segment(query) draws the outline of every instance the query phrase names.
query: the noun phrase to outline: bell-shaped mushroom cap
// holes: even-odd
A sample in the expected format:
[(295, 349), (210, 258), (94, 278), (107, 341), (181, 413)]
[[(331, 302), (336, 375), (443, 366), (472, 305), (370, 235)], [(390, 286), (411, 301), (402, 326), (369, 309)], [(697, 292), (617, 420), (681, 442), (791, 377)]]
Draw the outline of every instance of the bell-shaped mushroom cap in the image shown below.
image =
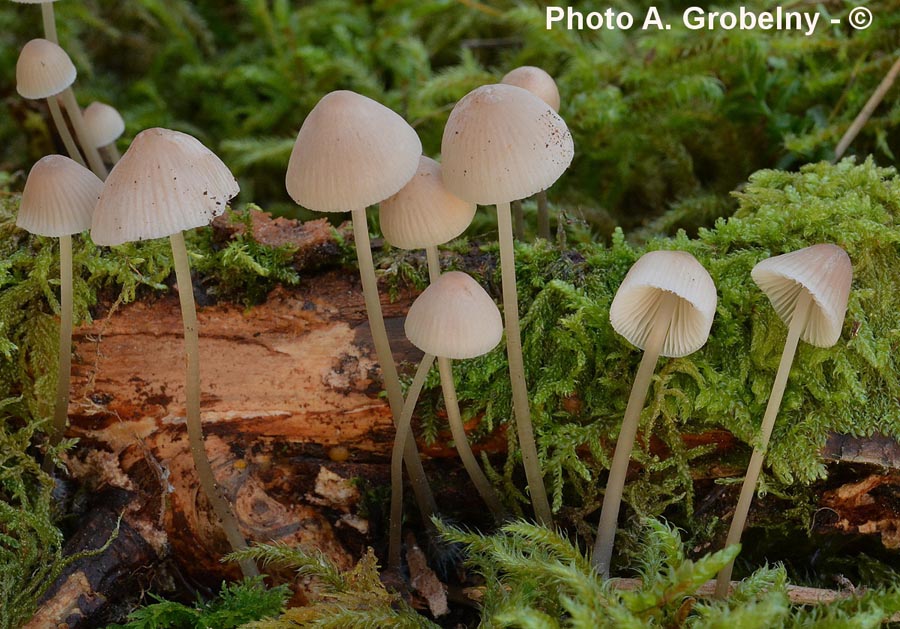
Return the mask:
[(55, 2), (58, 0), (11, 0), (12, 2), (26, 4), (40, 4), (48, 2)]
[(91, 228), (91, 218), (104, 184), (94, 173), (65, 156), (57, 155), (48, 155), (39, 160), (31, 169), (24, 188), (17, 218), (16, 225), (34, 234), (52, 237), (58, 237), (82, 232)]
[(29, 41), (21, 50), (16, 66), (17, 91), (23, 97), (29, 99), (43, 99), (60, 93), (70, 86), (75, 80), (77, 72), (67, 53), (58, 45), (48, 40), (39, 38)]
[(101, 102), (92, 102), (83, 112), (84, 121), (88, 134), (88, 139), (95, 148), (100, 148), (113, 143), (122, 135), (125, 129), (125, 123), (122, 117), (114, 107)]
[(303, 122), (289, 160), (286, 177), (287, 191), (296, 203), (309, 209), (322, 212), (344, 212), (368, 207), (398, 192), (415, 174), (422, 150), (421, 143), (413, 128), (396, 113), (376, 101), (350, 91), (334, 91), (323, 97)]
[(555, 81), (547, 72), (540, 68), (533, 66), (521, 66), (509, 72), (501, 79), (501, 83), (516, 86), (527, 90), (540, 98), (551, 107), (554, 111), (558, 112), (560, 105), (560, 94)]
[(442, 139), (442, 174), (445, 185), (453, 193), (466, 200), (484, 205), (509, 202), (528, 197), (551, 186), (567, 168), (575, 154), (572, 137), (564, 121), (542, 100), (530, 92), (516, 86), (499, 84), (479, 87), (460, 100), (451, 112)]
[(668, 293), (676, 295), (678, 300), (661, 354), (667, 357), (681, 357), (692, 353), (704, 345), (708, 338), (716, 308), (717, 296), (713, 281), (706, 269), (689, 253), (678, 251), (653, 251), (644, 255), (631, 267), (613, 299), (610, 310), (610, 318), (613, 328), (630, 342), (643, 350), (651, 330), (651, 325), (663, 294)]
[(96, 244), (111, 245), (163, 237), (207, 224), (215, 217), (224, 212), (227, 202), (239, 192), (239, 187), (231, 172), (217, 156), (192, 136), (180, 132), (159, 128), (151, 128), (139, 133), (108, 176), (93, 217), (91, 236)]
[(418, 169), (415, 175), (399, 192), (380, 203), (379, 215), (381, 228), (385, 238), (391, 245), (404, 249), (416, 249), (440, 245), (455, 238), (465, 231), (474, 217), (477, 207), (451, 194), (443, 185), (439, 163), (430, 158), (421, 155)]
[(831, 244), (818, 244), (800, 250), (766, 259), (757, 264), (751, 272), (752, 278), (768, 297), (778, 315), (789, 326), (800, 291), (805, 290), (811, 295), (813, 300), (805, 329), (800, 335), (803, 340), (817, 347), (829, 347), (835, 344), (840, 336), (847, 307), (852, 278), (852, 264), (847, 254), (841, 247)]
[(497, 306), (483, 288), (470, 276), (461, 272), (449, 272), (442, 275), (419, 295), (410, 308), (405, 323), (405, 331), (408, 338), (416, 347), (429, 354), (454, 359), (468, 359), (487, 353), (497, 345), (502, 337), (503, 323)]

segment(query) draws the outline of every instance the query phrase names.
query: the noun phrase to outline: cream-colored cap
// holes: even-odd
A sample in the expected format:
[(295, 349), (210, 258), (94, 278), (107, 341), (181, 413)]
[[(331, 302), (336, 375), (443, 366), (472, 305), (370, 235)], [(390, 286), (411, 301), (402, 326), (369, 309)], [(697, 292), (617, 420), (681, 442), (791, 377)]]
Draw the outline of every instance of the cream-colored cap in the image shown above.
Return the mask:
[(31, 39), (21, 50), (16, 66), (17, 92), (23, 97), (29, 99), (44, 99), (62, 92), (76, 80), (77, 72), (67, 53), (58, 45), (45, 39)]
[(380, 203), (379, 217), (381, 228), (385, 238), (391, 245), (404, 249), (417, 249), (443, 244), (459, 236), (471, 223), (477, 208), (475, 204), (467, 202), (450, 193), (444, 186), (441, 177), (440, 165), (434, 160), (421, 155), (418, 169), (415, 175), (399, 192)]
[(289, 160), (286, 177), (287, 191), (296, 203), (311, 210), (323, 212), (343, 212), (366, 208), (398, 192), (415, 174), (422, 150), (421, 143), (413, 128), (396, 113), (372, 99), (350, 91), (334, 91), (323, 97), (303, 122)]
[(852, 280), (852, 264), (847, 254), (841, 247), (831, 244), (818, 244), (803, 249), (763, 260), (753, 268), (751, 275), (756, 284), (766, 293), (778, 315), (786, 324), (790, 325), (797, 299), (801, 290), (806, 290), (812, 297), (813, 301), (806, 326), (801, 335), (804, 341), (818, 347), (829, 347), (835, 344), (840, 336), (847, 307)]
[(151, 128), (139, 133), (108, 176), (94, 214), (91, 235), (97, 245), (113, 245), (168, 236), (178, 232), (205, 225), (224, 212), (227, 202), (239, 192), (239, 187), (231, 172), (217, 156), (192, 136), (180, 132), (159, 128)]
[(572, 137), (563, 120), (542, 100), (530, 92), (516, 86), (499, 84), (482, 86), (472, 91), (457, 103), (450, 115), (442, 138), (442, 177), (447, 188), (461, 198), (483, 205), (509, 202), (528, 197), (551, 186), (571, 163), (575, 152)]
[(92, 102), (83, 112), (83, 117), (90, 141), (95, 148), (101, 148), (113, 143), (124, 133), (125, 123), (119, 112), (113, 107), (101, 102)]
[(449, 272), (442, 275), (419, 295), (410, 308), (405, 323), (405, 331), (409, 340), (422, 351), (432, 355), (455, 359), (466, 359), (482, 355), (496, 347), (502, 337), (503, 325), (500, 313), (495, 303), (481, 286), (467, 274), (460, 272)]
[(716, 309), (717, 297), (715, 286), (708, 272), (691, 254), (679, 251), (654, 251), (644, 254), (628, 271), (613, 300), (610, 310), (610, 320), (615, 331), (636, 346), (643, 350), (651, 331), (651, 326), (662, 296), (667, 292), (679, 297), (661, 354), (667, 357), (681, 357), (692, 353), (702, 347), (707, 341)]
[(11, 0), (12, 2), (26, 4), (39, 4), (51, 2), (55, 2), (58, 0)]
[(34, 234), (57, 237), (79, 233), (91, 228), (91, 218), (104, 184), (94, 173), (65, 156), (57, 155), (48, 155), (39, 160), (30, 170), (22, 195), (16, 225)]
[(501, 83), (516, 86), (527, 90), (540, 98), (551, 107), (554, 111), (558, 112), (560, 105), (560, 94), (555, 81), (547, 72), (540, 68), (533, 66), (521, 66), (509, 72), (501, 79)]

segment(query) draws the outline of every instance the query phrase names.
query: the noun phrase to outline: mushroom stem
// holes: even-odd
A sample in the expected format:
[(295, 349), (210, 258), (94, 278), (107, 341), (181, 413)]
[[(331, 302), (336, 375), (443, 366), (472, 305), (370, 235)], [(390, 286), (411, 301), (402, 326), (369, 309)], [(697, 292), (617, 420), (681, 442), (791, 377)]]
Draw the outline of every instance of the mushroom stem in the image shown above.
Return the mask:
[(510, 203), (513, 220), (513, 231), (515, 239), (522, 241), (525, 237), (525, 226), (524, 213), (521, 200), (517, 200)]
[[(49, 438), (49, 446), (56, 446), (62, 438), (67, 425), (71, 363), (71, 351), (73, 320), (73, 296), (72, 243), (71, 235), (64, 235), (59, 237), (60, 245), (60, 317), (57, 383), (53, 423)], [(43, 468), (46, 472), (53, 466), (49, 451), (44, 459)]]
[[(759, 442), (754, 448), (742, 486), (741, 491), (726, 541), (725, 547), (739, 543), (744, 529), (763, 463), (767, 448), (781, 403), (800, 337), (808, 321), (812, 299), (811, 295), (808, 291), (801, 289), (791, 317), (791, 321), (785, 345), (768, 403), (763, 417)], [(724, 598), (728, 593), (728, 589), (734, 565), (733, 560), (718, 573), (715, 597)]]
[(441, 273), (440, 262), (437, 246), (429, 246), (425, 248), (429, 277), (429, 282), (433, 283), (437, 280)]
[[(221, 494), (205, 449), (200, 416), (200, 377), (198, 323), (189, 265), (183, 232), (178, 232), (170, 236), (174, 265), (183, 320), (186, 363), (186, 424), (190, 449), (202, 488), (221, 523), (231, 548), (236, 551), (247, 547), (246, 541), (241, 534), (230, 506)], [(259, 574), (257, 567), (253, 561), (248, 559), (240, 562), (241, 569), (245, 577), (255, 576)]]
[(116, 145), (114, 142), (107, 145), (102, 149), (104, 152), (109, 162), (114, 165), (118, 162), (121, 157)]
[(68, 88), (61, 93), (62, 102), (72, 123), (77, 138), (92, 171), (103, 181), (106, 177), (108, 172), (104, 163), (96, 147), (91, 144), (83, 118), (81, 110), (75, 98), (74, 93), (71, 88)]
[(400, 567), (402, 516), (402, 496), (403, 492), (402, 469), (405, 448), (407, 443), (415, 443), (409, 438), (411, 420), (422, 388), (433, 364), (435, 357), (429, 354), (425, 354), (420, 362), (409, 390), (397, 425), (391, 460), (391, 483), (392, 487), (390, 513), (389, 538), (389, 567), (398, 571)]
[(502, 281), (502, 288), (507, 350), (513, 402), (519, 444), (529, 490), (537, 521), (541, 524), (548, 526), (552, 524), (552, 513), (544, 485), (531, 422), (529, 402), (524, 370), (518, 311), (517, 294), (511, 212), (509, 203), (498, 203), (497, 209)]
[(664, 292), (653, 315), (650, 333), (646, 341), (644, 353), (629, 396), (621, 429), (617, 441), (603, 500), (596, 542), (592, 559), (593, 565), (601, 577), (608, 578), (618, 519), (627, 470), (639, 422), (640, 415), (645, 403), (657, 362), (667, 336), (678, 298), (674, 293)]
[[(365, 208), (352, 211), (352, 220), (360, 275), (370, 328), (378, 360), (381, 366), (385, 386), (395, 425), (399, 424), (404, 402), (397, 371), (384, 322), (374, 269)], [(431, 517), (436, 511), (436, 504), (423, 469), (420, 457), (414, 441), (407, 440), (404, 453), (407, 469), (418, 505), (427, 527)]]
[(56, 96), (52, 96), (46, 99), (50, 113), (59, 134), (62, 140), (69, 157), (82, 166), (86, 166), (85, 162), (69, 130), (64, 117), (56, 100)]
[(41, 2), (41, 7), (43, 26), (45, 38), (55, 44), (58, 44), (58, 40), (54, 10), (52, 1)]
[(543, 190), (537, 193), (537, 229), (539, 237), (549, 240), (551, 236), (547, 190)]

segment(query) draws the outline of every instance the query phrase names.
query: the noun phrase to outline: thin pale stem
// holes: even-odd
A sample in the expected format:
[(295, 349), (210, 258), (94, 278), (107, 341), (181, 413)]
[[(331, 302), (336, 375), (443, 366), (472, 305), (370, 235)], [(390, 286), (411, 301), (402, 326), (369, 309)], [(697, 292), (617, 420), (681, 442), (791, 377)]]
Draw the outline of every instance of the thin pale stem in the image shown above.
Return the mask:
[(523, 241), (525, 237), (525, 225), (524, 212), (521, 200), (516, 200), (510, 204), (513, 220), (513, 231), (514, 237), (518, 240)]
[(429, 277), (429, 282), (433, 283), (437, 280), (441, 273), (440, 262), (437, 246), (430, 246), (425, 248), (427, 261)]
[(548, 526), (552, 524), (552, 513), (544, 485), (532, 426), (527, 388), (525, 377), (519, 322), (513, 238), (510, 203), (497, 204), (498, 225), (501, 265), (504, 314), (508, 359), (514, 411), (520, 450), (532, 503), (538, 523)]
[[(783, 396), (800, 337), (807, 324), (812, 300), (810, 293), (802, 288), (793, 312), (785, 345), (762, 422), (759, 444), (753, 450), (726, 541), (725, 547), (739, 543), (745, 526), (770, 439)], [(721, 570), (717, 578), (716, 596), (720, 598), (726, 597), (734, 565), (733, 560)]]
[[(209, 500), (215, 514), (219, 518), (231, 548), (236, 551), (247, 547), (246, 542), (239, 530), (236, 519), (229, 504), (221, 494), (205, 449), (200, 416), (200, 377), (198, 324), (187, 252), (182, 231), (170, 236), (171, 245), (184, 327), (184, 340), (186, 360), (186, 424), (190, 449), (203, 491)], [(259, 572), (254, 562), (248, 559), (240, 562), (241, 569), (245, 577), (256, 576)]]
[[(56, 394), (53, 423), (49, 438), (49, 445), (54, 446), (59, 443), (63, 436), (67, 425), (71, 366), (71, 352), (73, 321), (73, 301), (72, 238), (69, 234), (60, 237), (60, 314), (59, 347)], [(44, 461), (44, 470), (48, 471), (52, 466), (52, 460), (48, 451)]]
[(421, 360), (409, 390), (397, 425), (391, 460), (391, 482), (392, 486), (390, 514), (389, 537), (389, 567), (399, 571), (401, 560), (402, 501), (403, 491), (402, 466), (404, 454), (405, 444), (414, 441), (409, 438), (411, 421), (419, 396), (435, 358), (432, 354), (425, 354)]
[(114, 166), (118, 162), (121, 157), (116, 145), (114, 142), (103, 147), (103, 152), (104, 152), (109, 163)]
[(62, 101), (73, 127), (76, 136), (91, 169), (101, 180), (105, 180), (108, 173), (106, 167), (101, 158), (98, 149), (89, 141), (89, 137), (86, 126), (84, 122), (81, 110), (75, 98), (74, 93), (71, 88), (68, 88), (61, 93)]
[(51, 116), (66, 150), (70, 158), (81, 165), (86, 167), (85, 162), (70, 132), (55, 96), (52, 96), (47, 99), (48, 106)]
[(599, 575), (605, 578), (609, 577), (611, 560), (622, 496), (630, 458), (639, 423), (640, 415), (645, 403), (657, 362), (669, 330), (675, 308), (679, 298), (672, 293), (663, 292), (652, 321), (649, 335), (646, 342), (643, 356), (628, 400), (622, 425), (617, 441), (603, 500), (592, 562)]
[(546, 189), (537, 193), (537, 228), (539, 237), (549, 240), (551, 236), (549, 209)]
[[(395, 426), (399, 423), (404, 401), (397, 371), (384, 322), (374, 269), (365, 208), (352, 211), (352, 220), (360, 275), (369, 323), (377, 358), (381, 366), (385, 387)], [(404, 457), (416, 500), (426, 525), (430, 526), (432, 516), (436, 511), (436, 504), (429, 485), (414, 441), (410, 440), (405, 444)]]
[(900, 72), (900, 59), (897, 59), (889, 70), (845, 133), (841, 138), (835, 149), (834, 162), (838, 162), (863, 128), (891, 88)]
[(43, 2), (41, 5), (43, 27), (46, 39), (58, 45), (58, 39), (54, 11), (53, 2)]
[(450, 358), (438, 357), (438, 362), (443, 395), (449, 423), (455, 446), (463, 464), (478, 492), (487, 505), (496, 520), (501, 522), (507, 514), (498, 495), (480, 467), (475, 456), (470, 447), (461, 416), (455, 389)]

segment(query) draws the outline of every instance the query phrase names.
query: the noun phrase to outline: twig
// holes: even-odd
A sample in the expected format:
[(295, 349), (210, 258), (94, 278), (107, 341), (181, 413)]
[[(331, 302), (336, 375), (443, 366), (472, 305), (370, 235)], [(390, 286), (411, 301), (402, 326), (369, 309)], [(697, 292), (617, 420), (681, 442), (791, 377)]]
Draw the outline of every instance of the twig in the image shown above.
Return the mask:
[(839, 161), (849, 146), (862, 129), (883, 99), (895, 81), (900, 70), (900, 58), (898, 58), (891, 67), (888, 72), (840, 140), (835, 150), (835, 156), (833, 162)]

